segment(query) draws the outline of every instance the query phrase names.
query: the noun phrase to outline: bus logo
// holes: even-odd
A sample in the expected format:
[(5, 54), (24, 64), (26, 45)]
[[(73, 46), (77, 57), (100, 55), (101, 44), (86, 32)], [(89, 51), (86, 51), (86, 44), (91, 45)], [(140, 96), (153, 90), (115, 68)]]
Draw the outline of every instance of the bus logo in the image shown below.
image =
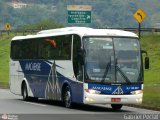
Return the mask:
[(124, 93), (121, 87), (119, 85), (119, 88), (118, 86), (112, 94), (124, 94)]
[(25, 70), (30, 71), (41, 71), (41, 63), (26, 63), (25, 68)]

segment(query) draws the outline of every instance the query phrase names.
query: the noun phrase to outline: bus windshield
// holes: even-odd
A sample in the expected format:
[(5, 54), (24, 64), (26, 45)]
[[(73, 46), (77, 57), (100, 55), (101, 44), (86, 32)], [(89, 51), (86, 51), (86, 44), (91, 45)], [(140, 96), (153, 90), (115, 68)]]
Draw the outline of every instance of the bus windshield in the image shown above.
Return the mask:
[(134, 38), (130, 38), (109, 37), (85, 37), (83, 40), (84, 47), (85, 53), (85, 82), (107, 83), (113, 83), (126, 84), (142, 82), (142, 70), (141, 59), (140, 46), (138, 39)]

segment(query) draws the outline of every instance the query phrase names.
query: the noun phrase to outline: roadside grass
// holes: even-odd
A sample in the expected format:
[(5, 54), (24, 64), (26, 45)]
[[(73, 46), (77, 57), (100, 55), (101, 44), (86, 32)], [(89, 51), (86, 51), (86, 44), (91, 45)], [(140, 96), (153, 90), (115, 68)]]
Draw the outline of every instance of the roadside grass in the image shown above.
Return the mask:
[(8, 87), (9, 85), (9, 62), (10, 46), (10, 42), (13, 37), (18, 35), (21, 36), (24, 34), (22, 33), (12, 33), (10, 32), (8, 36), (8, 33), (2, 33), (0, 36), (0, 87)]
[(7, 85), (8, 87), (9, 73), (9, 55), (10, 49), (9, 51), (10, 47), (10, 41), (13, 36), (14, 36), (13, 34), (8, 36), (9, 35), (4, 34), (6, 35), (2, 34), (4, 35), (0, 36), (0, 86), (6, 87)]
[[(141, 44), (142, 49), (148, 51), (148, 54), (150, 58), (150, 69), (144, 71), (144, 94), (143, 105), (146, 105), (154, 107), (160, 107), (160, 34), (155, 33), (155, 34), (142, 35)], [(9, 76), (9, 59), (10, 45), (10, 41), (13, 36), (16, 36), (13, 34), (8, 35), (2, 34), (4, 35), (0, 36), (0, 86), (8, 86)], [(20, 35), (22, 35), (21, 33)]]
[(144, 88), (144, 94), (143, 105), (150, 106), (157, 108), (160, 108), (160, 86), (152, 85), (147, 86), (147, 84)]
[(147, 51), (150, 58), (150, 69), (144, 71), (144, 95), (143, 104), (146, 105), (156, 107), (160, 107), (160, 34), (156, 34), (157, 33), (153, 34), (147, 35), (142, 36), (141, 43), (142, 49)]

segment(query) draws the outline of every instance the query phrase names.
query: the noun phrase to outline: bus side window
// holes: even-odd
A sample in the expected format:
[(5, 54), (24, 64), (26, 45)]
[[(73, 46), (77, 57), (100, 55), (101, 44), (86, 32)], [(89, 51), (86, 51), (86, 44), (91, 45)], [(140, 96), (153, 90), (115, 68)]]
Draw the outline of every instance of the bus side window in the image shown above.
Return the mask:
[(20, 56), (17, 56), (17, 49), (19, 49), (15, 46), (19, 43), (16, 41), (12, 41), (11, 44), (11, 57), (12, 59), (16, 59)]

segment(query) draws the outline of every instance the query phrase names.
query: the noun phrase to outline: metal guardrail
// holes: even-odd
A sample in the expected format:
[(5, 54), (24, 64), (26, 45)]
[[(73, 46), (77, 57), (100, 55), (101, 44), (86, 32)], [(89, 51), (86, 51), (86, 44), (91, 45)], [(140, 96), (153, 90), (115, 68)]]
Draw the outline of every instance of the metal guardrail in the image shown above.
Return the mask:
[[(160, 32), (160, 28), (141, 28), (141, 30), (139, 31), (144, 32)], [(139, 28), (116, 28), (114, 29), (119, 29), (129, 31), (138, 32)], [(111, 29), (112, 29), (112, 28), (111, 27)]]
[[(9, 36), (11, 32), (12, 33), (16, 35), (19, 33), (22, 33), (22, 35), (32, 34), (36, 34), (38, 32), (42, 30), (34, 29), (29, 29), (25, 30), (19, 29), (15, 29), (11, 30), (0, 30), (0, 36), (2, 36), (4, 32), (6, 35), (6, 32)], [(160, 32), (160, 28), (141, 28), (141, 32), (143, 33), (144, 32), (152, 32), (152, 33), (156, 32)], [(128, 31), (134, 32), (138, 32), (138, 28), (105, 28), (108, 29), (116, 29)], [(105, 29), (104, 27), (103, 29)]]
[(20, 33), (20, 34), (24, 35), (31, 34), (35, 34), (40, 31), (42, 30), (36, 30), (32, 29), (24, 30), (15, 29), (13, 30), (0, 30), (0, 36), (4, 35), (2, 34), (6, 34), (10, 35), (11, 33), (16, 35)]

